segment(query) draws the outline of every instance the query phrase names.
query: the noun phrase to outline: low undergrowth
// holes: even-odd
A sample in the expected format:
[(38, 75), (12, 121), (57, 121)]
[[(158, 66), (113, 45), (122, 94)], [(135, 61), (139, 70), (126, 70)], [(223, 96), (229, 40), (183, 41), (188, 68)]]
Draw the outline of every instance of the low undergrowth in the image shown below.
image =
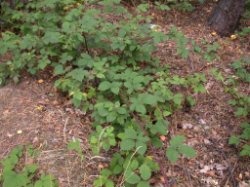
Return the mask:
[[(176, 41), (177, 54), (184, 58), (188, 58), (189, 53), (193, 52), (203, 55), (206, 60), (210, 61), (216, 57), (215, 52), (219, 46), (214, 44), (203, 49), (188, 39), (180, 32), (176, 28), (172, 28), (168, 35), (151, 29), (151, 18), (143, 16), (143, 12), (147, 11), (147, 6), (139, 6), (136, 15), (131, 13), (121, 5), (119, 0), (89, 1), (61, 0), (39, 0), (25, 5), (19, 3), (14, 10), (4, 3), (2, 5), (4, 11), (2, 17), (4, 30), (1, 35), (0, 46), (0, 56), (8, 55), (11, 57), (5, 62), (0, 64), (0, 83), (5, 84), (7, 79), (12, 78), (17, 83), (24, 71), (34, 75), (44, 71), (48, 72), (56, 79), (55, 86), (63, 92), (68, 93), (74, 105), (92, 116), (92, 123), (95, 130), (89, 139), (93, 153), (98, 155), (105, 151), (116, 150), (108, 167), (102, 170), (99, 177), (94, 181), (94, 186), (134, 186), (143, 187), (150, 186), (150, 179), (159, 169), (159, 165), (148, 152), (150, 147), (163, 148), (163, 144), (168, 145), (165, 151), (166, 157), (173, 164), (181, 157), (193, 158), (196, 154), (195, 150), (186, 144), (184, 135), (173, 135), (168, 119), (175, 111), (180, 109), (185, 105), (191, 106), (195, 104), (192, 95), (206, 91), (203, 85), (206, 81), (205, 74), (197, 73), (183, 77), (171, 74), (167, 65), (161, 65), (153, 55), (159, 43), (167, 40)], [(70, 144), (69, 148), (81, 153), (75, 144)], [(163, 143), (162, 135), (167, 140)]]
[(233, 76), (223, 77), (221, 72), (214, 70), (212, 71), (217, 80), (221, 81), (222, 82), (225, 89), (225, 92), (229, 93), (232, 97), (232, 99), (228, 101), (228, 104), (232, 106), (234, 109), (234, 115), (241, 121), (242, 121), (240, 126), (242, 130), (241, 131), (238, 135), (232, 135), (229, 139), (229, 144), (236, 146), (239, 150), (240, 154), (240, 156), (250, 156), (250, 126), (249, 122), (250, 108), (250, 99), (249, 95), (246, 94), (248, 93), (243, 93), (239, 90), (239, 86), (240, 84), (244, 84), (248, 85), (250, 81), (250, 73), (249, 69), (250, 61), (249, 57), (242, 57), (242, 58), (238, 60), (233, 62), (231, 66), (234, 71)]
[(56, 180), (51, 175), (39, 174), (37, 164), (33, 163), (29, 164), (24, 164), (24, 166), (21, 165), (23, 165), (21, 161), (22, 161), (25, 153), (27, 152), (28, 157), (33, 157), (35, 153), (36, 154), (32, 147), (29, 146), (26, 150), (23, 146), (19, 146), (15, 148), (9, 153), (8, 157), (3, 160), (1, 160), (1, 165), (3, 166), (3, 170), (1, 175), (0, 176), (0, 182), (1, 186), (6, 187), (54, 187), (58, 186)]

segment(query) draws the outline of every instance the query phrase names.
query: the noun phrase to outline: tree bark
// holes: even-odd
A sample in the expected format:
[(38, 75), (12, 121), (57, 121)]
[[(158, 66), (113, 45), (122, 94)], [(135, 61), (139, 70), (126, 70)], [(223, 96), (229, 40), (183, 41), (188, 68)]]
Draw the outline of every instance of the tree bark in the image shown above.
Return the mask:
[(236, 30), (239, 25), (241, 16), (244, 12), (245, 2), (245, 0), (220, 0), (216, 6), (214, 8), (208, 20), (208, 24), (210, 25), (212, 29), (222, 36), (226, 36), (231, 34)]

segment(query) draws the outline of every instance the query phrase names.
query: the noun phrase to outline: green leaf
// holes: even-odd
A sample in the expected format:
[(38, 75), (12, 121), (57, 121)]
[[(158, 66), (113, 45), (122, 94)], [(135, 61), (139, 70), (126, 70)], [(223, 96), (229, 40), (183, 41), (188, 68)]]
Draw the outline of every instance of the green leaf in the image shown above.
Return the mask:
[(135, 141), (130, 139), (124, 139), (126, 140), (122, 140), (120, 146), (121, 150), (126, 150), (124, 151), (132, 150), (135, 146)]
[(69, 142), (67, 147), (70, 151), (71, 150), (81, 151), (80, 142), (78, 139), (77, 140), (73, 140)]
[(144, 181), (140, 181), (137, 185), (137, 187), (150, 187), (150, 184), (148, 182)]
[(99, 106), (97, 110), (99, 115), (103, 117), (106, 117), (109, 113), (107, 109), (102, 106), (100, 106), (100, 108)]
[(144, 105), (142, 104), (137, 105), (135, 107), (135, 111), (141, 113), (142, 114), (146, 114), (146, 109)]
[(105, 184), (105, 187), (114, 187), (115, 186), (113, 181), (109, 180), (107, 180)]
[(137, 139), (137, 133), (134, 129), (130, 127), (131, 128), (127, 128), (125, 131), (125, 134), (127, 138), (132, 139)]
[(150, 168), (145, 164), (143, 164), (139, 169), (140, 175), (142, 179), (146, 180), (150, 179), (150, 178), (152, 174), (152, 172)]
[(73, 140), (69, 142), (67, 147), (69, 150), (73, 150), (77, 152), (83, 161), (84, 158), (82, 150), (80, 144), (80, 140), (76, 139), (78, 140)]
[(120, 90), (120, 88), (118, 87), (113, 87), (112, 85), (111, 90), (111, 92), (117, 95), (118, 95), (118, 94)]
[(142, 180), (140, 178), (136, 173), (132, 172), (126, 172), (125, 177), (125, 181), (130, 184), (136, 184), (140, 182)]
[(156, 129), (154, 130), (162, 135), (166, 135), (168, 130), (167, 128), (168, 126), (168, 122), (164, 120), (158, 120), (157, 123), (152, 127)]
[(39, 60), (38, 63), (38, 68), (44, 70), (45, 68), (46, 66), (47, 68), (47, 64), (48, 65), (52, 62), (47, 58), (43, 58)]
[(136, 170), (138, 168), (139, 164), (139, 162), (135, 159), (133, 159), (130, 164), (129, 166), (131, 170)]
[(23, 41), (22, 39), (20, 43), (20, 48), (23, 49), (32, 49), (32, 46), (33, 48), (36, 44), (36, 37), (28, 34), (27, 35), (23, 37)]
[(163, 146), (163, 142), (159, 139), (161, 138), (156, 137), (152, 137), (151, 139), (152, 145), (156, 148), (162, 148)]
[(24, 168), (27, 173), (30, 174), (35, 173), (35, 172), (38, 168), (39, 167), (35, 164), (31, 164), (26, 166), (24, 167), (26, 168)]
[(153, 95), (146, 93), (144, 94), (143, 94), (140, 96), (142, 101), (143, 101), (144, 104), (147, 104), (153, 106), (157, 105), (158, 100), (158, 96)]
[(240, 142), (240, 138), (236, 136), (231, 136), (229, 139), (229, 144), (234, 145), (238, 145)]
[(68, 76), (70, 76), (74, 79), (79, 81), (82, 82), (86, 74), (86, 71), (82, 69), (78, 68), (79, 69), (75, 69), (68, 73)]
[(117, 112), (122, 115), (127, 113), (127, 110), (125, 108), (119, 107), (121, 108), (118, 108)]
[(111, 85), (111, 83), (107, 81), (102, 81), (104, 82), (101, 82), (98, 88), (100, 91), (105, 91), (109, 89), (110, 89)]
[(196, 156), (196, 152), (192, 147), (185, 145), (181, 145), (179, 148), (179, 152), (181, 153), (188, 158), (192, 158)]
[(243, 147), (242, 151), (240, 152), (240, 156), (249, 156), (250, 158), (250, 145), (245, 144)]
[(97, 187), (102, 187), (105, 183), (105, 179), (107, 179), (101, 176), (95, 180), (94, 181), (94, 186)]
[(175, 104), (179, 106), (179, 104), (180, 106), (183, 100), (183, 95), (181, 94), (176, 94), (175, 96), (174, 94), (173, 100)]
[(62, 36), (59, 32), (51, 31), (47, 31), (42, 39), (45, 44), (52, 44), (59, 43), (60, 39), (61, 41)]
[(137, 149), (138, 147), (138, 153), (142, 155), (144, 155), (147, 150), (147, 144), (145, 142), (141, 141), (137, 141), (135, 146), (136, 146)]
[(75, 91), (73, 94), (73, 102), (74, 106), (79, 107), (81, 104), (83, 97), (83, 93), (82, 92), (78, 90), (79, 91)]
[(59, 64), (55, 66), (54, 71), (55, 76), (56, 75), (60, 75), (65, 73), (64, 67), (61, 65)]
[(110, 112), (107, 116), (106, 120), (107, 118), (107, 122), (112, 122), (116, 119), (117, 115), (115, 112)]
[(247, 108), (243, 107), (238, 107), (235, 113), (236, 116), (247, 116), (248, 114)]
[(176, 147), (183, 144), (185, 140), (185, 137), (181, 135), (180, 135), (173, 137), (170, 141), (170, 146), (172, 147)]
[(175, 163), (178, 159), (179, 155), (178, 151), (174, 148), (171, 148), (171, 147), (167, 149), (166, 154), (167, 158), (171, 161), (169, 162)]

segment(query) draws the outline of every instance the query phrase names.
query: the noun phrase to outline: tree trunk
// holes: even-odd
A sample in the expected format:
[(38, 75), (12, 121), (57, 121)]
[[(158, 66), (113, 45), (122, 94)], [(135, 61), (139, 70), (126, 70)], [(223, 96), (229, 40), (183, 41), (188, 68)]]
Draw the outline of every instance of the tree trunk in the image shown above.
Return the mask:
[(220, 0), (216, 6), (214, 8), (208, 20), (208, 24), (210, 25), (212, 29), (222, 36), (226, 36), (231, 34), (236, 30), (239, 25), (240, 18), (244, 11), (245, 4), (245, 0)]

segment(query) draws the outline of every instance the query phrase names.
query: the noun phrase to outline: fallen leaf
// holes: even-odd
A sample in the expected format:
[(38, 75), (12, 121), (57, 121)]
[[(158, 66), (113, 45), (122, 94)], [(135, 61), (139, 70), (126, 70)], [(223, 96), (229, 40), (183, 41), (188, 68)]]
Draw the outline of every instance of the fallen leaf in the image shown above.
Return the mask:
[(213, 36), (217, 36), (217, 33), (215, 31), (210, 34)]
[(39, 79), (37, 82), (40, 84), (44, 83), (44, 80), (43, 79)]
[(161, 141), (163, 142), (167, 139), (166, 138), (165, 136), (160, 136)]
[(23, 131), (21, 130), (17, 130), (17, 134), (22, 134)]
[(230, 39), (233, 40), (237, 39), (237, 35), (234, 34), (230, 36)]
[(41, 111), (45, 108), (41, 105), (38, 105), (34, 108), (37, 110)]

